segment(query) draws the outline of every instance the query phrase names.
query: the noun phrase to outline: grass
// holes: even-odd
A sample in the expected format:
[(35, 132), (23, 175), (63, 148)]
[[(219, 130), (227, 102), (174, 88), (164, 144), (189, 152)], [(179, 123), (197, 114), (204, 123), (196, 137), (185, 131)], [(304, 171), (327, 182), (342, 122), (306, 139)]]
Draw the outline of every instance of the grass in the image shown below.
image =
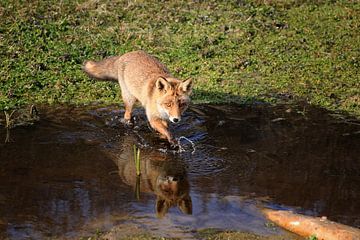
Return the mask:
[[(207, 236), (200, 239), (215, 240), (283, 240), (296, 239), (293, 237), (277, 235), (265, 236), (256, 235), (251, 233), (241, 232), (223, 232), (216, 234)], [(299, 239), (301, 238), (296, 238)]]
[[(223, 231), (215, 229), (207, 229), (199, 230), (198, 232), (194, 237), (195, 239), (218, 240), (289, 240), (304, 239), (291, 234), (265, 236), (262, 236), (251, 233), (246, 232), (228, 231)], [(121, 230), (119, 229), (120, 235), (108, 235), (105, 233), (99, 235), (99, 234), (89, 237), (84, 237), (80, 239), (94, 240), (111, 239), (134, 240), (169, 240), (182, 239), (180, 238), (167, 238), (163, 237), (155, 236), (149, 233), (133, 233), (129, 235), (125, 235), (121, 234)]]
[(0, 4), (0, 110), (9, 110), (31, 104), (87, 104), (91, 102), (110, 104), (120, 102), (119, 87), (115, 84), (90, 80), (81, 70), (82, 63), (88, 59), (98, 60), (107, 56), (122, 54), (129, 51), (142, 49), (156, 56), (167, 65), (174, 75), (184, 79), (190, 77), (195, 80), (194, 101), (199, 102), (221, 103), (230, 102), (242, 103), (291, 101), (305, 100), (312, 104), (331, 110), (345, 112), (360, 118), (360, 2), (353, 0), (328, 0), (310, 1), (304, 0), (182, 1), (124, 1), (120, 0), (110, 1), (97, 0), (77, 1), (25, 1), (3, 0)]
[(12, 110), (11, 113), (9, 113), (6, 111), (4, 111), (5, 119), (5, 128), (7, 129), (11, 128), (12, 124), (13, 124), (12, 115), (14, 114), (15, 110)]
[(134, 155), (134, 159), (136, 175), (135, 195), (136, 199), (140, 200), (140, 186), (141, 180), (140, 178), (141, 172), (140, 153), (140, 149), (136, 147), (135, 143), (133, 146)]
[(32, 104), (29, 108), (24, 108), (17, 110), (4, 110), (3, 113), (4, 118), (0, 118), (0, 126), (4, 126), (7, 129), (11, 129), (18, 126), (30, 126), (37, 122), (40, 118), (39, 119), (38, 111), (34, 104), (33, 106)]
[(140, 149), (135, 146), (137, 145), (133, 145), (134, 157), (135, 166), (136, 170), (136, 175), (139, 176), (141, 175), (141, 171), (140, 158)]

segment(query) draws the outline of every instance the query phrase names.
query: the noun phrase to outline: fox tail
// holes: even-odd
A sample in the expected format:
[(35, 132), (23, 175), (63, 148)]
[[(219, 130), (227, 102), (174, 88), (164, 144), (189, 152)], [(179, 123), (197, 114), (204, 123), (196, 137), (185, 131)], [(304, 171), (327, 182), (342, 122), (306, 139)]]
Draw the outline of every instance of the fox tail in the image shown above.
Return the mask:
[(117, 56), (113, 56), (115, 57), (110, 57), (103, 60), (97, 62), (93, 61), (86, 61), (83, 66), (83, 70), (91, 77), (101, 80), (116, 81), (118, 80), (118, 67), (119, 63), (117, 60), (120, 58)]

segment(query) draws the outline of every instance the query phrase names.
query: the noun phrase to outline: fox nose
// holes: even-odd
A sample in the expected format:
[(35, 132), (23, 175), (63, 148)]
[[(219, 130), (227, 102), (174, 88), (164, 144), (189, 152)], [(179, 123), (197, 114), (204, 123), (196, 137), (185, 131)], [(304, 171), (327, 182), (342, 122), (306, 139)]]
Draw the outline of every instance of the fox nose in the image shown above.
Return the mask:
[(176, 123), (180, 122), (181, 118), (179, 117), (171, 117), (169, 118), (171, 122)]

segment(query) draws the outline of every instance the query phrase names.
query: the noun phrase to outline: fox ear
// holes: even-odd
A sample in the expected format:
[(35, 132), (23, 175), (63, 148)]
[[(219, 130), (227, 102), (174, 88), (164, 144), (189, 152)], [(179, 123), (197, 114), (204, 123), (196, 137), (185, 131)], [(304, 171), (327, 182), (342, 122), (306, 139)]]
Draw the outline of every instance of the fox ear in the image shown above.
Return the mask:
[(156, 81), (156, 88), (160, 90), (164, 90), (166, 91), (170, 86), (169, 82), (164, 78), (163, 77), (159, 77)]
[(163, 218), (168, 211), (169, 207), (170, 207), (168, 203), (164, 199), (159, 196), (158, 195), (156, 202), (156, 216), (159, 218)]
[(180, 82), (180, 86), (179, 86), (181, 90), (182, 91), (190, 95), (192, 91), (192, 79), (188, 78), (190, 79), (187, 79), (181, 83)]
[(178, 202), (178, 206), (181, 211), (186, 214), (190, 214), (191, 216), (192, 212), (192, 201), (190, 196), (188, 195), (184, 197)]

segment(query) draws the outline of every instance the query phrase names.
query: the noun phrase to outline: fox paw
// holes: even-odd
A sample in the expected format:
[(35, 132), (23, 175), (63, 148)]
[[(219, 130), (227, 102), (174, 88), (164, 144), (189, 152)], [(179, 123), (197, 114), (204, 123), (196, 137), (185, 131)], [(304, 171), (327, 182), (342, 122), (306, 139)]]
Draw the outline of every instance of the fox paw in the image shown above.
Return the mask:
[(174, 150), (178, 150), (180, 147), (179, 142), (177, 140), (171, 139), (172, 140), (168, 140), (170, 145), (170, 149)]

